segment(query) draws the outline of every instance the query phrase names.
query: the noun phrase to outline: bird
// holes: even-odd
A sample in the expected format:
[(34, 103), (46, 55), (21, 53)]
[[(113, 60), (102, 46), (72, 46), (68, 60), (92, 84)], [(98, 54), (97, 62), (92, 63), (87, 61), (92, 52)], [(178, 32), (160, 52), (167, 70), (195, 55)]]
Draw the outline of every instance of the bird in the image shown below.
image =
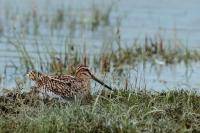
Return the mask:
[(33, 70), (28, 73), (27, 74), (28, 78), (34, 81), (35, 81), (35, 87), (40, 90), (43, 90), (53, 92), (53, 93), (62, 97), (64, 97), (85, 96), (90, 95), (90, 91), (91, 85), (90, 87), (91, 81), (90, 80), (92, 79), (99, 83), (110, 90), (114, 90), (113, 89), (95, 76), (91, 73), (88, 66), (80, 64), (76, 69), (75, 75), (74, 76), (70, 75), (49, 75)]

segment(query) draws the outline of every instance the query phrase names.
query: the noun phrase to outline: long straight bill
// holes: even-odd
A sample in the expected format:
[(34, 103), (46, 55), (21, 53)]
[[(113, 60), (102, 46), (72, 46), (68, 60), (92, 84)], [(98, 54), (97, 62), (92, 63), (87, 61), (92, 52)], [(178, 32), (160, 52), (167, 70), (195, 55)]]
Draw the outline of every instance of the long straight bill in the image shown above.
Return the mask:
[(110, 90), (114, 90), (109, 86), (107, 85), (102, 81), (97, 78), (93, 75), (91, 75), (93, 80), (97, 81), (99, 83), (103, 86), (109, 89)]

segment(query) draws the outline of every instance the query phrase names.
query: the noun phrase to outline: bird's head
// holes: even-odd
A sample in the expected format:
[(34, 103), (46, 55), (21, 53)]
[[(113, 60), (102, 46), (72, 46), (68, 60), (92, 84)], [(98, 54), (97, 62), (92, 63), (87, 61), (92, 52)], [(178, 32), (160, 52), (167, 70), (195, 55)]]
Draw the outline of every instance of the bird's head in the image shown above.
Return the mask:
[(91, 79), (92, 77), (92, 75), (88, 67), (89, 66), (84, 65), (80, 65), (76, 68), (75, 77), (82, 79)]
[(42, 74), (41, 73), (34, 70), (33, 70), (29, 72), (28, 71), (27, 76), (28, 78), (34, 81), (37, 81), (39, 78), (40, 80), (40, 78)]
[(83, 65), (79, 65), (76, 70), (75, 77), (80, 79), (85, 80), (93, 79), (94, 80), (105, 87), (111, 90), (112, 90), (112, 88), (104, 83), (104, 82), (100, 80), (91, 73), (88, 67), (89, 66)]

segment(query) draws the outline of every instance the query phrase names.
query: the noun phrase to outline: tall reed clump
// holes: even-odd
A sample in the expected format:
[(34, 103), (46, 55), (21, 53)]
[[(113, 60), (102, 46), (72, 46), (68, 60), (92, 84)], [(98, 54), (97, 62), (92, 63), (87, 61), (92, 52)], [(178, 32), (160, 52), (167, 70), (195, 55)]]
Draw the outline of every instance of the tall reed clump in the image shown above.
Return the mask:
[(13, 40), (8, 39), (8, 41), (16, 50), (19, 55), (22, 69), (23, 69), (27, 72), (30, 70), (35, 68), (34, 63), (34, 62), (28, 51), (23, 42), (17, 39), (13, 41)]
[[(114, 50), (109, 50), (113, 52), (107, 53), (106, 52), (107, 57), (110, 57), (110, 61), (117, 67), (126, 64), (133, 64), (141, 62), (149, 62), (153, 64), (158, 61), (163, 62), (162, 64), (175, 64), (180, 63), (182, 62), (186, 64), (186, 65), (192, 63), (190, 62), (195, 62), (200, 61), (200, 52), (197, 50), (187, 49), (182, 43), (181, 47), (174, 48), (172, 44), (168, 44), (162, 39), (154, 40), (150, 38), (150, 39), (145, 38), (144, 44), (137, 41), (137, 39), (131, 44), (129, 46), (125, 47), (121, 43), (117, 43), (121, 46)], [(101, 57), (100, 55), (100, 59), (102, 59), (106, 56), (103, 53)]]
[[(111, 5), (107, 7), (99, 7), (95, 5), (92, 6), (91, 15), (91, 19), (89, 25), (91, 25), (91, 30), (94, 31), (100, 26), (109, 26), (110, 24), (110, 17), (112, 10), (113, 6)], [(104, 8), (104, 10), (101, 9)]]
[[(63, 47), (63, 51), (59, 51), (54, 49), (54, 46), (53, 46), (49, 44), (44, 44), (41, 46), (37, 41), (29, 45), (30, 44), (25, 44), (23, 43), (23, 39), (18, 38), (16, 39), (12, 39), (8, 38), (8, 40), (11, 45), (16, 51), (18, 55), (20, 60), (20, 64), (16, 66), (20, 67), (20, 72), (26, 73), (32, 69), (36, 69), (40, 71), (53, 73), (56, 74), (70, 73), (73, 73), (73, 66), (75, 66), (78, 64), (83, 63), (83, 59), (77, 50), (78, 49), (74, 47), (74, 43), (72, 39), (69, 40), (71, 41), (66, 41), (64, 45), (60, 45)], [(68, 38), (65, 39), (68, 40)]]

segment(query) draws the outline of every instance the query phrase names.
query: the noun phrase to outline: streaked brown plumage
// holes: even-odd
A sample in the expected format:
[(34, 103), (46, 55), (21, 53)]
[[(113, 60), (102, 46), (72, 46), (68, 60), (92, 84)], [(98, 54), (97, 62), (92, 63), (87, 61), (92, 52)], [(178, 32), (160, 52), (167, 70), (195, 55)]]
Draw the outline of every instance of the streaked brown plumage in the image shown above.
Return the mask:
[(66, 97), (81, 96), (85, 96), (89, 94), (90, 94), (90, 79), (92, 79), (96, 81), (105, 87), (111, 90), (112, 90), (112, 88), (105, 84), (94, 76), (90, 71), (88, 67), (84, 65), (79, 65), (76, 69), (76, 71), (75, 76), (67, 75), (63, 75), (57, 76), (47, 75), (39, 72), (33, 71), (29, 72), (27, 75), (30, 79), (36, 82), (36, 87), (39, 89), (43, 89), (47, 91), (50, 91), (58, 95)]

